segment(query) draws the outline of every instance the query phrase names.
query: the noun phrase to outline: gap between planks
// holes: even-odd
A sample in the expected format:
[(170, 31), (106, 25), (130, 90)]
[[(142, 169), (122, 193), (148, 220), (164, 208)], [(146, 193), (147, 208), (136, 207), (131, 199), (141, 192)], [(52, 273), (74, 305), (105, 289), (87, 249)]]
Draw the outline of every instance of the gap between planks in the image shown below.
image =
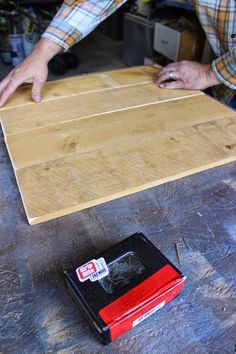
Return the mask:
[[(129, 74), (137, 71), (142, 73), (144, 78), (147, 78), (147, 76), (152, 77), (154, 73), (151, 71), (156, 69), (160, 71), (161, 66), (157, 65), (146, 65), (142, 66), (139, 66), (131, 68), (122, 68), (106, 72), (99, 72), (82, 74), (80, 75), (53, 81), (47, 81), (44, 88), (48, 88), (51, 86), (59, 84), (65, 83), (65, 87), (68, 82), (73, 82), (82, 81), (89, 78), (94, 79), (101, 79), (101, 81), (109, 85), (107, 87), (102, 88), (95, 90), (87, 90), (87, 91), (74, 94), (69, 93), (65, 95), (59, 96), (54, 96), (51, 98), (43, 98), (42, 103), (57, 99), (69, 97), (75, 95), (79, 95), (84, 93), (97, 92), (109, 89), (122, 87), (126, 87), (126, 86), (153, 82), (153, 80), (147, 80), (134, 83), (121, 84), (112, 77), (112, 76), (120, 73), (125, 76), (125, 74)], [(35, 102), (31, 100), (25, 103), (20, 103), (0, 108), (0, 112), (6, 110), (13, 108), (34, 104)], [(29, 88), (32, 86), (28, 85), (21, 86), (18, 90), (13, 96), (19, 94), (23, 88)], [(93, 85), (93, 83), (90, 84)], [(5, 104), (8, 105), (8, 103)]]
[[(145, 103), (138, 105), (134, 105), (130, 107), (126, 107), (112, 110), (104, 112), (101, 112), (69, 120), (66, 121), (49, 124), (45, 125), (48, 127), (54, 126), (54, 125), (67, 123), (79, 120), (81, 120), (98, 116), (107, 115), (118, 112), (135, 109), (135, 108), (139, 108), (158, 104), (170, 102), (178, 100), (185, 99), (192, 97), (201, 96), (205, 94), (201, 92), (197, 93), (195, 93), (191, 95), (189, 95), (178, 97), (171, 98), (147, 103)], [(43, 129), (46, 127), (44, 126), (36, 127), (32, 127), (28, 130), (23, 130), (13, 133), (6, 133), (4, 126), (4, 122), (0, 115), (0, 121), (1, 123), (4, 136), (11, 136), (26, 132), (36, 130)], [(67, 97), (73, 97), (73, 95), (69, 96)], [(131, 86), (135, 86), (137, 85), (133, 85)]]
[[(35, 166), (15, 172), (19, 186), (21, 186), (28, 218), (38, 214), (37, 218), (48, 218), (48, 214), (57, 217), (58, 213), (64, 214), (75, 211), (139, 191), (182, 177), (235, 160), (235, 149), (229, 151), (225, 145), (230, 139), (234, 139), (234, 132), (235, 128), (234, 120), (226, 119), (222, 122), (213, 121), (197, 127), (188, 127), (178, 132), (173, 136), (163, 136), (162, 138), (153, 140), (153, 136), (149, 136), (149, 140), (141, 139), (131, 140), (112, 149), (103, 148), (80, 156), (74, 156), (69, 163), (64, 164), (64, 161), (54, 161), (39, 167)], [(33, 200), (31, 194), (34, 189)]]
[[(15, 172), (27, 170), (30, 168), (38, 168), (46, 165), (50, 165), (56, 162), (64, 161), (67, 162), (73, 161), (73, 159), (77, 156), (83, 155), (88, 153), (92, 153), (94, 152), (98, 150), (95, 148), (86, 151), (86, 150), (79, 152), (75, 152), (68, 155), (50, 159), (45, 161), (29, 165), (27, 165), (23, 167), (16, 167), (13, 161), (14, 160), (10, 152), (11, 150), (7, 143), (7, 140), (5, 140), (6, 145), (9, 152), (10, 159), (15, 171), (17, 171)], [(177, 132), (182, 130), (187, 127), (180, 127), (182, 128), (178, 128), (173, 131), (169, 132), (163, 132), (163, 131), (159, 133), (155, 132), (154, 133), (148, 135), (155, 135), (156, 137), (173, 135), (174, 132)], [(115, 147), (121, 144), (125, 144), (126, 139), (123, 139), (123, 140), (116, 141), (118, 142), (108, 144), (106, 147), (109, 148)], [(203, 126), (207, 123), (212, 122), (212, 120), (211, 120), (200, 123), (193, 124), (189, 126), (187, 126), (193, 128)], [(220, 117), (213, 120), (214, 121), (216, 121), (224, 119), (229, 119), (233, 117), (228, 116), (230, 117), (224, 116), (226, 117)], [(225, 144), (224, 147), (227, 148), (227, 146), (231, 146), (236, 147), (236, 139), (235, 142), (233, 142), (229, 144)], [(140, 141), (140, 137), (137, 137), (132, 139), (132, 140), (135, 144), (139, 139)], [(101, 149), (105, 147), (103, 146), (98, 148)], [(230, 147), (229, 150), (231, 150)], [(235, 156), (234, 159), (235, 161)]]
[[(143, 107), (133, 108), (133, 111), (127, 110), (113, 113), (112, 116), (103, 114), (86, 120), (80, 120), (69, 122), (58, 123), (52, 126), (41, 127), (40, 129), (9, 135), (4, 138), (15, 169), (29, 168), (31, 166), (38, 166), (44, 163), (83, 154), (94, 151), (102, 147), (109, 148), (118, 144), (122, 144), (128, 139), (139, 139), (148, 134), (151, 135), (155, 134), (155, 138), (168, 135), (188, 127), (200, 126), (208, 122), (226, 118), (234, 118), (234, 113), (225, 109), (221, 104), (218, 108), (215, 102), (205, 95), (201, 95), (197, 97), (193, 96), (188, 97), (185, 101), (179, 101), (173, 104), (167, 103), (153, 105), (148, 106), (144, 109)], [(205, 114), (208, 107), (209, 113)], [(74, 144), (71, 149), (70, 144)], [(124, 123), (126, 128), (123, 130)], [(195, 114), (191, 115), (194, 110)]]
[(150, 79), (149, 81), (139, 82), (141, 83), (126, 84), (118, 86), (113, 86), (105, 88), (103, 88), (95, 90), (90, 90), (78, 93), (55, 97), (49, 98), (48, 99), (46, 98), (41, 101), (42, 102), (37, 103), (33, 101), (31, 102), (13, 105), (14, 106), (0, 108), (0, 114), (2, 110), (3, 111), (19, 108), (19, 107), (30, 106), (34, 104), (35, 104), (39, 105), (47, 102), (54, 101), (67, 98), (79, 96), (89, 94), (97, 93), (105, 91), (109, 91), (117, 89), (125, 88), (142, 85), (145, 85), (152, 82)]

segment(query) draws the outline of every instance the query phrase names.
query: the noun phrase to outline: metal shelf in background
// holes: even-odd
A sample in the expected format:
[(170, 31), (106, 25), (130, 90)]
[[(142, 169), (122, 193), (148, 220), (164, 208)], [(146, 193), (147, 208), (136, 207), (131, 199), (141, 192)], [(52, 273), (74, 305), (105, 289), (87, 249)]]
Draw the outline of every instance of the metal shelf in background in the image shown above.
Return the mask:
[[(182, 8), (182, 9), (194, 11), (194, 9), (191, 3), (187, 2), (170, 0), (158, 0), (157, 2), (164, 4), (164, 5), (173, 7), (178, 8)], [(57, 3), (59, 4), (63, 2), (63, 0), (18, 0), (15, 2), (21, 5), (43, 4), (53, 4)], [(0, 0), (0, 4), (7, 5), (7, 1), (5, 0)]]
[(191, 3), (187, 2), (178, 1), (166, 0), (163, 2), (162, 2), (164, 5), (178, 8), (187, 10), (194, 11), (194, 8)]
[[(18, 0), (14, 3), (21, 5), (25, 5), (42, 4), (47, 4), (49, 5), (57, 3), (59, 4), (63, 2), (63, 0)], [(0, 5), (3, 5), (7, 6), (8, 4), (9, 3), (5, 0), (0, 0)]]

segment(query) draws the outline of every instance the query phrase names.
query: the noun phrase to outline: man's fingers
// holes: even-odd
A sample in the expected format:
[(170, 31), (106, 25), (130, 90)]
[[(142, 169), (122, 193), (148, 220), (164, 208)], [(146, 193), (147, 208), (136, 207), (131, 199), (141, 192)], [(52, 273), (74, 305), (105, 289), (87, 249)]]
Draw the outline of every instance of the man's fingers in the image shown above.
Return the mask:
[(0, 100), (0, 107), (2, 107), (5, 103), (7, 100), (24, 81), (23, 79), (19, 80), (18, 78), (18, 80), (11, 77), (10, 77), (7, 84), (3, 89), (1, 93)]
[(165, 66), (161, 71), (165, 71), (176, 70), (178, 67), (179, 69), (179, 62), (174, 62), (172, 63), (171, 63)]
[(169, 79), (170, 79), (169, 74), (169, 72), (164, 72), (157, 77), (156, 78), (155, 82), (156, 84), (160, 84), (160, 83)]
[(162, 83), (160, 85), (161, 88), (172, 89), (181, 89), (185, 88), (184, 86), (184, 82), (181, 80), (176, 80), (178, 81), (174, 81)]
[(169, 70), (164, 72), (159, 76), (158, 76), (155, 82), (157, 83), (155, 84), (159, 84), (168, 80), (179, 80), (180, 78), (179, 73), (177, 71), (171, 70)]
[(44, 85), (45, 84), (36, 80), (34, 80), (32, 90), (32, 99), (36, 102), (40, 102), (41, 100), (41, 92), (42, 88)]
[(156, 79), (163, 74), (167, 72), (173, 71), (177, 71), (179, 67), (179, 63), (178, 62), (174, 62), (174, 63), (169, 64), (162, 69), (159, 73), (155, 75), (156, 77)]
[(155, 84), (159, 84), (165, 81), (170, 80), (178, 80), (178, 78), (179, 80), (178, 73), (172, 70), (170, 70), (165, 72), (164, 72), (158, 77), (157, 78), (155, 82), (157, 83)]
[(1, 95), (4, 90), (8, 84), (11, 79), (11, 76), (9, 75), (3, 79), (0, 83), (0, 98), (1, 96)]

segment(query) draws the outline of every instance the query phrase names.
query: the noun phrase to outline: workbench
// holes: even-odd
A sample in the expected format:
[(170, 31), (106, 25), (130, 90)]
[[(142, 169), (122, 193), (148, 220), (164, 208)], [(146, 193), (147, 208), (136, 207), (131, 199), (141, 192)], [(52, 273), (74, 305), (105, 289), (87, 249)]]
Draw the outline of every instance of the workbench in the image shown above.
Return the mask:
[[(33, 226), (28, 225), (24, 209), (1, 131), (0, 136), (0, 278), (0, 352), (7, 353), (141, 353), (231, 353), (235, 351), (236, 321), (235, 279), (236, 269), (235, 248), (236, 230), (236, 166), (234, 162), (157, 186), (62, 217)], [(101, 345), (77, 309), (66, 287), (63, 271), (69, 269), (77, 261), (92, 257), (137, 231), (142, 231), (187, 277), (186, 284), (180, 296), (112, 344), (107, 347)]]
[[(0, 292), (0, 351), (4, 353), (110, 353), (201, 353), (233, 353), (235, 348), (236, 322), (235, 278), (236, 196), (236, 164), (232, 163), (178, 180), (58, 219), (30, 227), (26, 221), (25, 214), (3, 138), (1, 133), (0, 140), (0, 199), (1, 203), (0, 222)], [(104, 348), (98, 341), (77, 309), (66, 287), (63, 271), (69, 268), (76, 261), (96, 254), (141, 229), (148, 237), (170, 260), (176, 264), (187, 277), (186, 284), (181, 295), (157, 313), (112, 344)], [(176, 249), (178, 242), (184, 259), (178, 264)], [(182, 252), (184, 243), (190, 246), (189, 252)]]

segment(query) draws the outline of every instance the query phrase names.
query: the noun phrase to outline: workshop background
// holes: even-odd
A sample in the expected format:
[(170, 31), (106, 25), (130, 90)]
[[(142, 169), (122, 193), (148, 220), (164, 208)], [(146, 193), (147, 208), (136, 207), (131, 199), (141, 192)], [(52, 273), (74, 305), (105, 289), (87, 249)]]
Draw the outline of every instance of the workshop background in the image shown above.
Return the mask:
[[(212, 59), (213, 54), (197, 19), (190, 1), (174, 1), (140, 0), (136, 1), (130, 0), (115, 13), (102, 23), (93, 33), (76, 45), (67, 54), (59, 55), (52, 60), (49, 66), (50, 71), (49, 80), (91, 72), (108, 70), (137, 65), (157, 63), (164, 65), (177, 60), (190, 59), (205, 63), (209, 63)], [(1, 59), (0, 74), (0, 80), (15, 66), (23, 60), (26, 55), (30, 53), (35, 44), (54, 16), (62, 1), (31, 0), (7, 1), (0, 0), (0, 55)]]

